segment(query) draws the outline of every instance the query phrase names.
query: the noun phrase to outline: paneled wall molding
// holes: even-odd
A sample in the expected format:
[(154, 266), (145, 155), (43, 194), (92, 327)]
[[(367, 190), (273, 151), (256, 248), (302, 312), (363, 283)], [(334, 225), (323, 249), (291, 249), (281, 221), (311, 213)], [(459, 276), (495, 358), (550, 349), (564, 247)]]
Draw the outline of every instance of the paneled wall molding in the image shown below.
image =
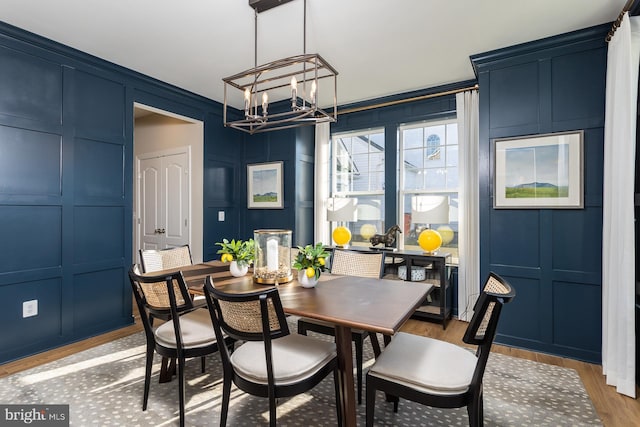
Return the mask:
[[(479, 161), (481, 278), (493, 271), (506, 277), (518, 291), (518, 299), (504, 311), (496, 342), (593, 362), (600, 362), (601, 340), (601, 264), (604, 89), (606, 73), (606, 45), (604, 38), (610, 25), (604, 25), (472, 56), (480, 88), (480, 157)], [(583, 161), (584, 209), (493, 209), (494, 160), (493, 139), (571, 130), (584, 130)]]
[[(213, 159), (229, 165), (222, 176), (238, 176), (244, 141), (240, 133), (222, 127), (222, 106), (216, 102), (0, 22), (0, 158), (0, 233), (10, 245), (0, 261), (0, 322), (12, 325), (3, 335), (3, 345), (0, 349), (0, 363), (9, 361), (125, 326), (133, 322), (131, 292), (127, 272), (133, 260), (133, 106), (136, 102), (204, 121), (205, 168), (210, 167)], [(212, 218), (217, 218), (216, 206), (204, 205), (204, 245), (208, 248), (221, 239), (224, 231)], [(22, 302), (38, 299), (38, 315), (23, 318)], [(237, 230), (240, 220), (232, 214), (223, 224)], [(215, 174), (205, 170), (206, 177), (213, 182), (218, 178)]]

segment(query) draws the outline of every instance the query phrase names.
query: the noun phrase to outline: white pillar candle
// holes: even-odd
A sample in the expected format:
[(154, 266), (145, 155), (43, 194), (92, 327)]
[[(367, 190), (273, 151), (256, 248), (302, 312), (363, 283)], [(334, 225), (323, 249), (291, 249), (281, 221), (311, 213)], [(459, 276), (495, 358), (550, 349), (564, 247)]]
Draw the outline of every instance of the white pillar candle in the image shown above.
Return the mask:
[(267, 255), (266, 253), (268, 271), (278, 271), (278, 258), (279, 260), (278, 251), (278, 239), (269, 239), (266, 244), (267, 248)]

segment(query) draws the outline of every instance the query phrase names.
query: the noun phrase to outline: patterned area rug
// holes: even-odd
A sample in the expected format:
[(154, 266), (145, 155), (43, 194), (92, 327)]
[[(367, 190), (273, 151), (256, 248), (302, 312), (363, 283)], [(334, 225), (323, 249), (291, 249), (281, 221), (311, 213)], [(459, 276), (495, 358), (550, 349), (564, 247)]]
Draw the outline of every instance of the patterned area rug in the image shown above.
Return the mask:
[[(156, 355), (148, 408), (144, 413), (141, 409), (144, 379), (145, 339), (143, 333), (138, 333), (0, 380), (0, 404), (69, 404), (71, 426), (177, 426), (178, 414), (178, 400), (177, 381), (158, 384), (160, 358)], [(569, 369), (492, 353), (489, 359), (484, 388), (485, 426), (581, 426), (602, 425), (576, 371)], [(207, 358), (205, 374), (200, 373), (200, 360), (187, 360), (187, 410), (186, 421), (188, 426), (205, 426), (218, 425), (221, 400), (221, 370), (219, 357), (215, 354)], [(311, 392), (278, 402), (278, 424), (282, 426), (336, 426), (336, 420), (333, 378), (329, 376)], [(385, 401), (381, 393), (376, 402), (376, 426), (468, 426), (466, 409), (435, 409), (401, 400), (398, 414), (393, 413), (392, 404)], [(268, 403), (266, 399), (246, 395), (233, 386), (228, 426), (252, 426), (268, 424)], [(358, 406), (358, 425), (365, 425), (365, 403)], [(365, 344), (365, 358), (371, 363), (373, 353), (368, 340)]]

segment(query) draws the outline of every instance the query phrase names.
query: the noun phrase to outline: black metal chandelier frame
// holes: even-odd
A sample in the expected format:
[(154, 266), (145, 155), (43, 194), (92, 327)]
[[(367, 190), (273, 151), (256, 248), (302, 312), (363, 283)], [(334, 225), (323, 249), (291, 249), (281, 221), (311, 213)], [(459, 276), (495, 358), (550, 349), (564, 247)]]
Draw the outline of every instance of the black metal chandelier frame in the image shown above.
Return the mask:
[[(320, 54), (306, 54), (306, 0), (304, 0), (304, 19), (303, 54), (281, 59), (257, 66), (257, 13), (284, 3), (278, 3), (269, 7), (262, 5), (260, 0), (248, 0), (255, 13), (255, 36), (254, 67), (229, 77), (223, 78), (224, 86), (224, 106), (223, 115), (224, 125), (252, 134), (261, 132), (291, 128), (326, 122), (333, 122), (337, 120), (337, 72)], [(233, 92), (238, 99), (240, 93), (244, 99), (244, 118), (231, 121), (228, 112), (229, 102)], [(325, 109), (318, 107), (318, 96), (321, 80), (323, 90), (333, 90), (333, 105)], [(269, 112), (269, 96), (285, 99), (290, 99), (291, 103), (279, 111)], [(258, 102), (261, 94), (262, 100)]]

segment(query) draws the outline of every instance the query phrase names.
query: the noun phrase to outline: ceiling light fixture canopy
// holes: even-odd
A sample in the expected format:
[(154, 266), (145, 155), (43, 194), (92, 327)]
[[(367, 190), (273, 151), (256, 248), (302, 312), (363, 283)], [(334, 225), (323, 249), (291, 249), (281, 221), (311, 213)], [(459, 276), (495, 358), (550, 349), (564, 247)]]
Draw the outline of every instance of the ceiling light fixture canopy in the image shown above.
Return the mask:
[[(306, 0), (304, 0), (303, 39), (303, 54), (289, 57), (257, 66), (257, 19), (258, 13), (288, 2), (292, 0), (249, 0), (249, 5), (254, 8), (255, 20), (255, 55), (253, 68), (223, 79), (224, 85), (224, 108), (223, 113), (224, 125), (244, 131), (250, 134), (317, 124), (323, 122), (335, 122), (337, 118), (337, 71), (318, 54), (306, 54)], [(243, 102), (243, 118), (236, 120), (229, 120), (227, 110), (231, 101)], [(326, 110), (319, 107), (320, 99), (321, 80), (323, 92), (332, 93), (333, 100), (332, 107)], [(279, 103), (273, 108), (269, 107), (269, 100), (289, 100), (290, 102)]]

